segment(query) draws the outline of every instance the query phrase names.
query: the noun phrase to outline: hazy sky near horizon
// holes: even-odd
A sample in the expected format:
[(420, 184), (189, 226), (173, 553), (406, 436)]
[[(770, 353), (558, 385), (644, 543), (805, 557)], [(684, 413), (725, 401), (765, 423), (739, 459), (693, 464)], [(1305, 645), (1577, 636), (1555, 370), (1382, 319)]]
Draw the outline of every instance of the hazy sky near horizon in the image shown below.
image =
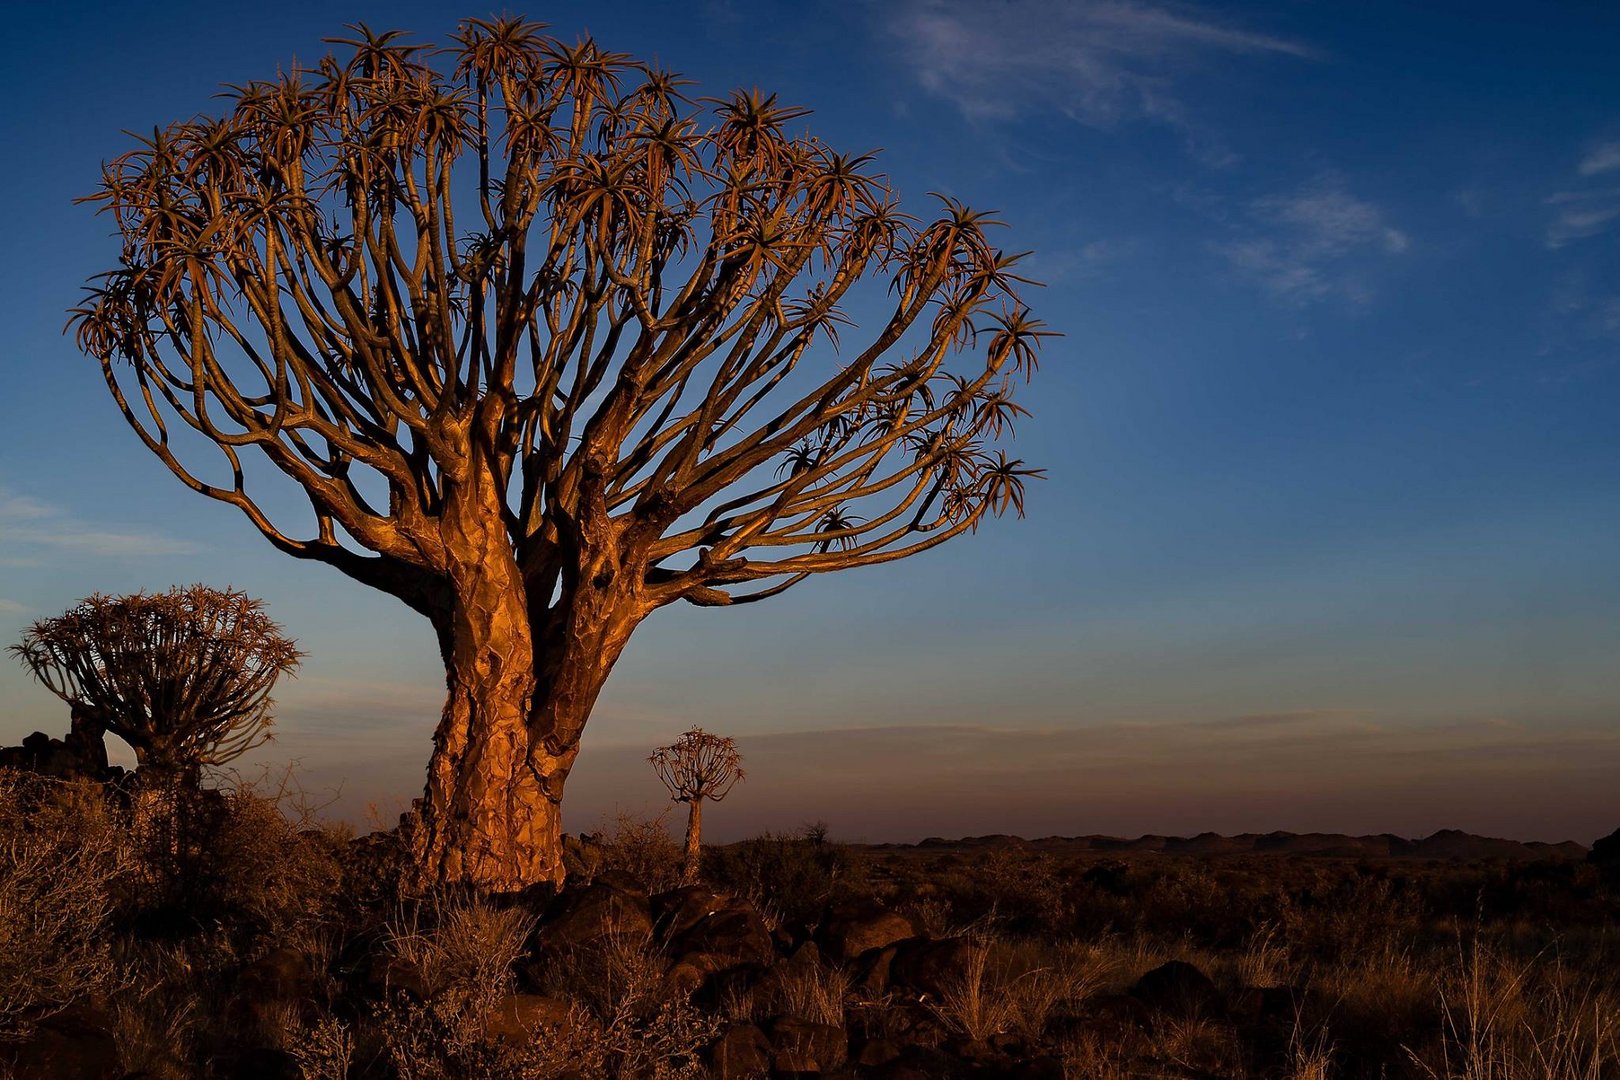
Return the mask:
[[(637, 634), (601, 700), (568, 792), (567, 828), (659, 805), (662, 791), (641, 758), (694, 722), (740, 737), (750, 778), (705, 824), (720, 839), (825, 818), (837, 836), (881, 840), (940, 835), (1308, 830), (1426, 834), (1444, 826), (1528, 839), (1593, 839), (1620, 825), (1620, 79), (1620, 8), (1585, 4), (1173, 4), (1076, 0), (549, 4), (525, 9), (566, 39), (588, 30), (607, 48), (659, 59), (709, 93), (756, 85), (815, 111), (806, 124), (839, 150), (882, 149), (881, 164), (909, 206), (933, 189), (1003, 212), (1010, 249), (1030, 249), (1036, 313), (1066, 335), (1046, 348), (1017, 452), (1050, 473), (1030, 494), (1030, 512), (902, 564), (833, 576), (749, 609), (660, 611)], [(6, 3), (8, 108), (0, 118), (4, 394), (0, 394), (0, 640), (90, 594), (204, 581), (253, 592), (311, 655), (279, 696), (279, 739), (260, 759), (297, 759), (311, 788), (342, 787), (336, 813), (393, 812), (419, 791), (444, 684), (426, 622), (331, 570), (277, 556), (234, 511), (186, 491), (123, 425), (96, 369), (60, 331), (82, 281), (117, 255), (107, 222), (72, 204), (136, 130), (215, 109), (218, 85), (270, 76), (358, 19), (440, 41), (477, 5), (289, 0), (251, 7), (181, 3)], [(0, 664), (0, 740), (65, 727), (64, 709), (9, 660)]]

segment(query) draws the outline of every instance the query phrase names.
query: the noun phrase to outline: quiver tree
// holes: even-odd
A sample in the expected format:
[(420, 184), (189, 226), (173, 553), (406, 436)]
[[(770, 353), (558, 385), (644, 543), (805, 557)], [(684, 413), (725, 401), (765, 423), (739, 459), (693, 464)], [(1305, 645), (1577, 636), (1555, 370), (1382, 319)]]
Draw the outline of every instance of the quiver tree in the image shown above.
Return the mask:
[(699, 727), (694, 727), (681, 735), (675, 743), (658, 749), (648, 760), (674, 801), (688, 804), (688, 819), (685, 838), (684, 882), (689, 884), (697, 880), (700, 872), (702, 803), (705, 799), (716, 802), (722, 801), (735, 784), (744, 779), (741, 757), (733, 739), (709, 734)]
[[(762, 601), (822, 573), (902, 559), (976, 528), (986, 514), (1022, 509), (1027, 468), (995, 447), (1023, 412), (1010, 393), (1033, 369), (1042, 332), (1017, 295), (1016, 261), (989, 241), (990, 218), (947, 198), (929, 222), (904, 215), (867, 157), (846, 156), (788, 128), (805, 113), (755, 92), (691, 101), (680, 78), (584, 41), (569, 45), (518, 19), (467, 20), (440, 53), (361, 28), (315, 67), (230, 89), (224, 114), (161, 127), (108, 165), (95, 195), (124, 241), (119, 265), (96, 280), (72, 323), (140, 439), (189, 487), (238, 508), (281, 552), (329, 565), (400, 599), (433, 622), (449, 689), (411, 839), (425, 878), (508, 888), (562, 877), (559, 803), (591, 707), (632, 632), (653, 610), (681, 601), (712, 607)], [(257, 486), (276, 469), (303, 488), (310, 514), (276, 517)], [(219, 459), (194, 463), (212, 442)]]
[(202, 768), (221, 766), (267, 740), (272, 721), (270, 692), (278, 678), (295, 670), (301, 654), (263, 610), (262, 602), (238, 592), (195, 585), (158, 592), (117, 597), (94, 594), (59, 616), (34, 623), (12, 651), (44, 686), (71, 706), (76, 733), (84, 726), (116, 735), (133, 749), (140, 772), (147, 780), (194, 781)]

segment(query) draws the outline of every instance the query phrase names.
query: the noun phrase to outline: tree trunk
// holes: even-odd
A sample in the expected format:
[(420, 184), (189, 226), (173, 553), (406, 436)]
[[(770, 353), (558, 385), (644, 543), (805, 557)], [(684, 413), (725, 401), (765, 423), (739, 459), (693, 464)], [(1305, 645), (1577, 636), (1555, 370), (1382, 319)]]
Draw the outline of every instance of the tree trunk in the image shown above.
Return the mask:
[[(435, 618), (447, 672), (447, 700), (436, 734), (424, 798), (418, 802), (410, 839), (422, 884), (465, 883), (489, 891), (511, 891), (541, 882), (563, 882), (561, 802), (564, 784), (578, 752), (578, 739), (598, 695), (634, 625), (611, 590), (600, 584), (567, 590), (554, 612), (534, 611), (498, 512), (485, 506), (459, 515), (447, 504), (446, 519), (461, 525), (447, 531), (447, 546), (455, 555), (450, 577), (450, 610)], [(551, 619), (537, 630), (533, 618)]]
[(701, 798), (693, 798), (688, 801), (689, 810), (685, 841), (685, 861), (683, 879), (683, 884), (694, 884), (699, 880), (701, 865)]

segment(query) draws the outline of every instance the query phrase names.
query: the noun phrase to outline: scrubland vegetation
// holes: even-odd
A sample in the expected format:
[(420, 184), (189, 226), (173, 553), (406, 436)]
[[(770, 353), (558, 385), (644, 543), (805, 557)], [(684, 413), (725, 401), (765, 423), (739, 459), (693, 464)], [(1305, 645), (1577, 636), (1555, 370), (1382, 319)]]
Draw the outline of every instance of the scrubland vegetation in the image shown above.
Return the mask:
[(1599, 863), (1568, 858), (1468, 863), (1257, 855), (1207, 857), (1054, 851), (1010, 839), (968, 847), (862, 848), (834, 843), (822, 826), (703, 850), (702, 884), (682, 886), (684, 852), (661, 821), (621, 820), (568, 842), (569, 884), (504, 895), (405, 889), (407, 857), (391, 834), (356, 835), (315, 822), (291, 785), (235, 782), (160, 804), (109, 785), (7, 772), (0, 781), (0, 1022), (6, 1070), (18, 1077), (538, 1078), (823, 1075), (907, 1077), (1393, 1077), (1497, 1080), (1620, 1077), (1620, 976), (1612, 927), (1620, 886)]

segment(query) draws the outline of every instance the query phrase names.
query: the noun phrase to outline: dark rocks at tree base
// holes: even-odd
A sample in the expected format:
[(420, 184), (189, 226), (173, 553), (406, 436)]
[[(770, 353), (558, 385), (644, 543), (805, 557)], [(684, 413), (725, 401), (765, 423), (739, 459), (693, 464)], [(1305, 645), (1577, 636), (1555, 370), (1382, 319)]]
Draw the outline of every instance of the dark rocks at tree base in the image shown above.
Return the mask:
[(651, 938), (653, 929), (650, 901), (644, 889), (627, 876), (603, 874), (584, 886), (565, 888), (548, 907), (536, 937), (537, 946), (541, 952), (561, 953), (595, 944), (608, 939), (642, 942)]
[(1227, 1014), (1226, 1002), (1211, 980), (1195, 966), (1184, 961), (1172, 960), (1144, 974), (1132, 990), (1131, 994), (1157, 1013), (1176, 1018), (1220, 1018)]
[(105, 783), (118, 781), (125, 775), (123, 768), (109, 765), (104, 740), (100, 735), (76, 729), (60, 740), (38, 731), (24, 738), (20, 745), (0, 747), (0, 768), (11, 769), (64, 780), (86, 779)]

